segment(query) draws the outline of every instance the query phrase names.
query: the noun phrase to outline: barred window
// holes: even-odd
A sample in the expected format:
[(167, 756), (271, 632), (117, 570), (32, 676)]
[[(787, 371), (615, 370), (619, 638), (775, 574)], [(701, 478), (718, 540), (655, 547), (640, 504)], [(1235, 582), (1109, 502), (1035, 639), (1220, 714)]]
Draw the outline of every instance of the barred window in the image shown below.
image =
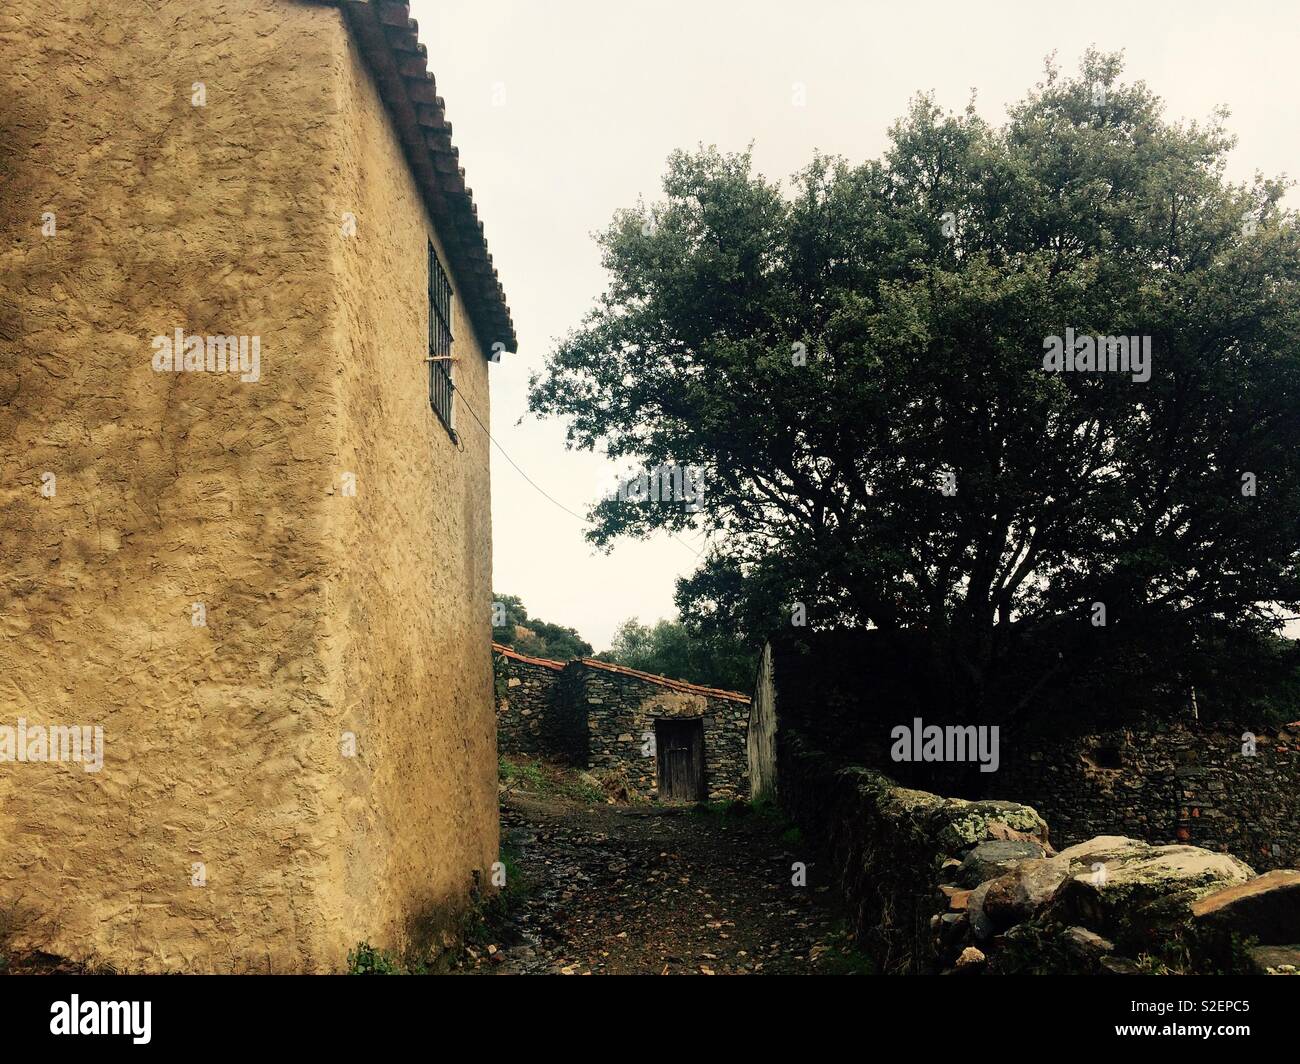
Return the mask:
[(429, 267), (428, 271), (429, 337), (429, 395), (431, 407), (455, 440), (452, 416), (454, 387), (452, 378), (453, 364), (450, 360), (452, 352), (451, 309), (452, 289), (431, 242), (428, 249)]

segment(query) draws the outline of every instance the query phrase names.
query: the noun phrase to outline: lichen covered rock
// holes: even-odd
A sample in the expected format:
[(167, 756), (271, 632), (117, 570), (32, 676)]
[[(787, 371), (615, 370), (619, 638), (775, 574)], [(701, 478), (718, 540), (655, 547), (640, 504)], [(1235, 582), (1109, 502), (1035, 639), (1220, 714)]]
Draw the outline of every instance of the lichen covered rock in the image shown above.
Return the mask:
[(1147, 941), (1157, 929), (1186, 921), (1196, 900), (1225, 887), (1246, 882), (1255, 874), (1249, 867), (1232, 856), (1188, 846), (1156, 846), (1120, 836), (1101, 836), (1062, 851), (1059, 857), (1069, 862), (1069, 873), (1047, 908), (1046, 917), (1067, 925), (1078, 924), (1123, 940)]
[(1044, 858), (1045, 848), (1039, 842), (999, 840), (995, 839), (978, 844), (964, 858), (958, 873), (959, 881), (970, 888), (1009, 872), (1022, 862)]
[(1038, 840), (1045, 848), (1048, 843), (1048, 828), (1046, 823), (1031, 806), (1005, 801), (966, 801), (958, 799), (941, 800), (933, 821), (936, 841), (945, 852), (952, 853), (962, 852), (985, 841), (1006, 838), (1006, 828), (1018, 833), (1023, 837)]
[(1069, 874), (1069, 861), (1059, 856), (1022, 861), (1011, 870), (991, 882), (984, 897), (984, 911), (996, 927), (1007, 927), (1029, 918), (1043, 905), (1049, 901)]

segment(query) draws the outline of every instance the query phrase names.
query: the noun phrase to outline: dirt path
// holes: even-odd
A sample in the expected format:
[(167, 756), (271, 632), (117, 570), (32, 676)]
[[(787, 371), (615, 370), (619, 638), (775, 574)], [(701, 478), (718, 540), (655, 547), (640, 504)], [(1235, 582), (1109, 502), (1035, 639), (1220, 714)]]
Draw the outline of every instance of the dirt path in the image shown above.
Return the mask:
[[(465, 970), (506, 974), (784, 974), (854, 970), (854, 955), (843, 947), (830, 895), (814, 858), (803, 850), (797, 834), (753, 813), (580, 804), (563, 799), (515, 793), (504, 800), (502, 812), (503, 849), (514, 854), (528, 888), (506, 919), (487, 929), (463, 960)], [(792, 885), (795, 861), (807, 865), (807, 886)]]

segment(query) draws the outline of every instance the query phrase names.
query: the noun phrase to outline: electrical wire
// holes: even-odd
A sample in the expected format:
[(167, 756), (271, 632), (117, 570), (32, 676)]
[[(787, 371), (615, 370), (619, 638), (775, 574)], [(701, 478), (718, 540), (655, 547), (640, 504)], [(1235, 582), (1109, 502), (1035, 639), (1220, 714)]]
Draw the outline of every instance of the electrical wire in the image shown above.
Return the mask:
[[(544, 497), (562, 510), (587, 525), (593, 524), (590, 520), (575, 512), (555, 498), (528, 475), (493, 436), (490, 431), (468, 401), (461, 395), (461, 391), (453, 385), (453, 395), (457, 396), (490, 441), (517, 472)], [(703, 557), (700, 551), (695, 550), (692, 546), (675, 533), (670, 531), (670, 536), (698, 557)]]

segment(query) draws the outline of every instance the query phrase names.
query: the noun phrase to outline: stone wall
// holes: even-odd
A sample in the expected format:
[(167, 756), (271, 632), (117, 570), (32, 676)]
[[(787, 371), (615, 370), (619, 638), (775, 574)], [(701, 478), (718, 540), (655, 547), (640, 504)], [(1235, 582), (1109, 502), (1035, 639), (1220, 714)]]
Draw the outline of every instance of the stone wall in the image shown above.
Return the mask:
[[(1281, 727), (1170, 722), (1149, 718), (1124, 728), (1082, 733), (1072, 719), (1050, 715), (1019, 728), (1001, 727), (999, 770), (977, 776), (978, 793), (962, 790), (972, 777), (964, 766), (897, 764), (890, 759), (891, 728), (923, 713), (927, 724), (956, 723), (933, 715), (933, 700), (920, 693), (925, 682), (906, 645), (894, 637), (864, 638), (864, 633), (829, 633), (774, 641), (765, 651), (752, 706), (751, 775), (769, 791), (782, 789), (777, 754), (781, 732), (792, 725), (817, 749), (834, 750), (842, 763), (874, 768), (905, 785), (948, 793), (1027, 801), (1047, 817), (1066, 846), (1105, 831), (1118, 831), (1157, 844), (1188, 843), (1230, 853), (1262, 870), (1300, 864), (1300, 724)], [(1255, 735), (1255, 755), (1243, 754), (1243, 733)]]
[(591, 659), (579, 659), (566, 664), (527, 657), (494, 645), (499, 656), (504, 659), (507, 678), (504, 696), (499, 699), (497, 717), (500, 749), (504, 752), (547, 757), (612, 775), (632, 793), (647, 799), (658, 799), (657, 763), (654, 738), (656, 720), (701, 719), (704, 735), (705, 785), (711, 801), (740, 797), (748, 793), (749, 761), (746, 750), (750, 701), (746, 696), (643, 673)]
[(586, 726), (570, 697), (565, 697), (566, 684), (565, 663), (520, 655), (504, 647), (494, 644), (506, 681), (497, 703), (498, 751), (503, 754), (553, 758), (570, 764), (586, 767)]
[(1157, 845), (1112, 834), (1090, 838), (1057, 853), (1046, 822), (1033, 807), (1007, 800), (966, 801), (900, 786), (883, 774), (861, 766), (847, 766), (809, 745), (797, 731), (786, 727), (777, 741), (781, 805), (807, 836), (814, 852), (830, 861), (833, 882), (847, 904), (853, 936), (885, 973), (1142, 973), (1213, 974), (1231, 972), (1294, 974), (1300, 964), (1300, 871), (1276, 870), (1261, 876), (1238, 858), (1188, 845)]
[(990, 792), (1003, 797), (1024, 796), (1050, 821), (1060, 843), (1068, 845), (1111, 830), (1156, 843), (1188, 843), (1209, 849), (1229, 852), (1262, 870), (1300, 865), (1300, 726), (1252, 731), (1254, 755), (1243, 752), (1245, 727), (1185, 722), (1053, 740), (1030, 737), (991, 779)]
[(657, 765), (653, 740), (656, 719), (702, 719), (704, 732), (705, 784), (709, 800), (723, 800), (748, 794), (748, 765), (746, 742), (750, 699), (735, 694), (715, 692), (685, 684), (670, 687), (641, 675), (588, 660), (574, 664), (581, 683), (577, 695), (587, 707), (590, 768), (624, 772), (630, 789), (650, 799), (658, 796)]

